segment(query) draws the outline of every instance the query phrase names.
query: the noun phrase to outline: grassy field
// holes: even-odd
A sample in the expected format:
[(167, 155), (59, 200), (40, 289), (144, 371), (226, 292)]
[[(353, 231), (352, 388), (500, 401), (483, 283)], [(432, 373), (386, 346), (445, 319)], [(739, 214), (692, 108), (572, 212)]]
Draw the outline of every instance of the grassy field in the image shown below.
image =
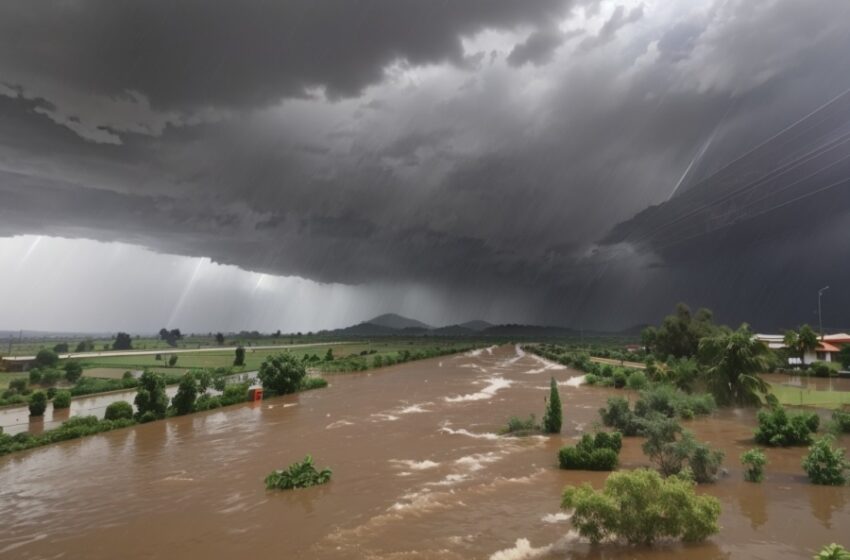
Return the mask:
[[(84, 339), (78, 338), (49, 338), (47, 339), (24, 339), (20, 342), (13, 340), (10, 348), (8, 339), (0, 341), (0, 355), (35, 355), (40, 349), (52, 349), (58, 344), (63, 342), (68, 344), (70, 352), (75, 352), (77, 344)], [(254, 346), (311, 343), (321, 341), (316, 335), (288, 336), (274, 337), (270, 336), (250, 337), (232, 335), (226, 336), (225, 345), (230, 346), (240, 345), (247, 346)], [(176, 348), (183, 349), (205, 348), (218, 346), (213, 336), (206, 335), (186, 336), (178, 342)], [(151, 337), (133, 337), (132, 342), (133, 350), (154, 350), (158, 349), (167, 350), (171, 348), (165, 341)], [(86, 339), (91, 341), (95, 351), (111, 350), (113, 340), (109, 338)]]
[(4, 372), (0, 372), (0, 390), (5, 389), (8, 387), (9, 382), (13, 379), (21, 377), (22, 378), (26, 378), (27, 374), (20, 373)]
[(843, 391), (814, 390), (791, 387), (783, 385), (771, 384), (771, 391), (777, 398), (782, 405), (801, 406), (815, 407), (833, 409), (841, 408), (843, 406), (850, 406), (850, 392)]
[[(178, 372), (193, 368), (205, 368), (232, 367), (235, 352), (230, 351), (177, 354), (178, 360), (174, 367), (167, 367), (168, 351), (163, 351), (161, 360), (156, 360), (154, 355), (142, 356), (124, 356), (91, 358), (83, 361), (87, 376), (89, 371), (106, 368), (110, 371), (147, 368), (156, 370)], [(370, 356), (379, 355), (393, 355), (405, 350), (414, 351), (418, 348), (465, 346), (471, 344), (467, 341), (437, 341), (419, 338), (410, 340), (404, 339), (392, 339), (369, 342), (326, 344), (293, 348), (288, 350), (299, 359), (306, 354), (310, 355), (314, 354), (323, 359), (330, 347), (335, 358), (373, 352)], [(257, 370), (267, 356), (282, 350), (256, 350), (246, 346), (245, 365), (240, 368), (234, 368), (234, 372)], [(313, 366), (322, 369), (323, 361)]]

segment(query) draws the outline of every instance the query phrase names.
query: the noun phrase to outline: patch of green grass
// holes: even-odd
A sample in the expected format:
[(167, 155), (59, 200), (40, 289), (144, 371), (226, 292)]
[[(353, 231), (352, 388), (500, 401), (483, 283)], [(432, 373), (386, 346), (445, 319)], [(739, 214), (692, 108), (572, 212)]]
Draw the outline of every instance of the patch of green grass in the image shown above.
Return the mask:
[(772, 394), (776, 396), (780, 404), (787, 406), (803, 406), (833, 409), (837, 409), (843, 406), (850, 406), (850, 392), (844, 391), (829, 391), (805, 389), (775, 384), (770, 384)]
[(16, 378), (26, 378), (28, 374), (17, 372), (0, 372), (0, 390), (8, 388), (9, 382)]

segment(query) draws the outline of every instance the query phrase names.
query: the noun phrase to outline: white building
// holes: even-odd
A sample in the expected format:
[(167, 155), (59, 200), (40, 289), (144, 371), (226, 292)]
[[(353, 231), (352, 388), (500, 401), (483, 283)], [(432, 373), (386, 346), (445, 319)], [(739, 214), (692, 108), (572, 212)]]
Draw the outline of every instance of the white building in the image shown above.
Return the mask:
[[(836, 333), (838, 334), (826, 335), (821, 339), (820, 338), (818, 347), (813, 351), (808, 351), (804, 354), (803, 359), (804, 364), (809, 364), (815, 361), (834, 362), (839, 362), (838, 354), (843, 346), (850, 344), (850, 334), (844, 333)], [(776, 350), (785, 348), (784, 339), (784, 335), (768, 334), (762, 334), (760, 333), (755, 335), (757, 339), (763, 342), (770, 348)], [(789, 364), (794, 365), (800, 365), (800, 358), (792, 355), (789, 359)]]

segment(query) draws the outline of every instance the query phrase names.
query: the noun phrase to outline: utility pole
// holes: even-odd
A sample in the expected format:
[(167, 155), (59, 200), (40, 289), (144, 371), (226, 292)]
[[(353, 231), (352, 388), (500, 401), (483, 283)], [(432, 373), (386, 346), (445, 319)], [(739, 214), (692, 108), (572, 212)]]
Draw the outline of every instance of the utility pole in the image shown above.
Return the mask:
[(820, 337), (822, 341), (824, 337), (822, 321), (822, 306), (821, 302), (823, 293), (830, 288), (829, 286), (825, 286), (818, 291), (818, 309), (819, 323)]

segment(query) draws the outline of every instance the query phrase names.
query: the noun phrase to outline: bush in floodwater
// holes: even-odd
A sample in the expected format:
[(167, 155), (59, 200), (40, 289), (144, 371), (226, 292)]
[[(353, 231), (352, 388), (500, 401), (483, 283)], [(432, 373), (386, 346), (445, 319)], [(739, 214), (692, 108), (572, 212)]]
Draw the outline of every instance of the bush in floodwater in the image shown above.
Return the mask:
[(71, 395), (69, 391), (62, 390), (57, 392), (53, 399), (53, 403), (54, 409), (66, 409), (70, 407), (71, 403)]
[(838, 375), (838, 369), (837, 364), (834, 364), (821, 361), (815, 361), (809, 367), (809, 374), (818, 377), (826, 378)]
[(562, 407), (556, 382), (553, 376), (550, 380), (550, 395), (548, 400), (547, 407), (542, 420), (543, 426), (544, 433), (555, 434), (560, 433), (562, 425)]
[(171, 405), (176, 415), (183, 415), (191, 413), (194, 409), (195, 402), (198, 394), (198, 384), (193, 373), (186, 373), (181, 380), (176, 395), (172, 398)]
[(740, 456), (741, 463), (745, 466), (744, 477), (746, 481), (758, 483), (763, 481), (764, 477), (764, 467), (767, 463), (767, 459), (763, 451), (757, 448), (754, 448), (747, 451)]
[(832, 413), (832, 422), (831, 429), (839, 433), (850, 433), (850, 412), (837, 410)]
[(27, 392), (27, 379), (21, 377), (10, 380), (8, 384), (9, 390), (13, 391), (18, 394), (23, 394)]
[(844, 456), (845, 452), (844, 448), (833, 448), (834, 437), (828, 435), (819, 439), (809, 448), (809, 452), (802, 461), (802, 465), (812, 483), (823, 485), (843, 485), (848, 481), (845, 472), (850, 467), (850, 463)]
[(265, 480), (266, 489), (290, 489), (305, 488), (326, 483), (330, 481), (332, 475), (332, 471), (326, 468), (319, 471), (314, 467), (312, 457), (308, 454), (303, 461), (294, 463), (285, 470), (277, 470), (268, 475)]
[(32, 416), (38, 417), (43, 416), (47, 406), (47, 395), (41, 391), (34, 391), (30, 397), (28, 406), (31, 417)]
[(594, 374), (586, 374), (585, 379), (585, 384), (591, 386), (596, 386), (599, 382), (599, 377)]
[(306, 376), (306, 367), (291, 354), (285, 352), (270, 356), (262, 363), (259, 369), (258, 376), (264, 388), (280, 395), (293, 393), (300, 389), (303, 381)]
[(754, 433), (756, 443), (772, 446), (782, 446), (807, 445), (812, 442), (812, 434), (816, 432), (819, 426), (819, 418), (816, 413), (803, 412), (788, 414), (783, 407), (776, 407), (758, 412), (758, 426)]
[(850, 552), (842, 546), (834, 543), (826, 546), (814, 557), (814, 560), (850, 560)]
[(322, 377), (314, 376), (308, 376), (302, 381), (301, 390), (309, 390), (327, 387), (328, 383), (326, 379)]
[(136, 415), (139, 422), (149, 422), (151, 418), (156, 419), (164, 417), (168, 406), (168, 401), (165, 391), (166, 382), (164, 377), (160, 374), (145, 370), (138, 381), (138, 390), (134, 401), (137, 411)]
[(604, 425), (614, 428), (625, 436), (636, 436), (640, 430), (640, 426), (639, 419), (630, 409), (628, 400), (622, 397), (612, 397), (607, 400), (607, 407), (599, 409), (600, 416)]
[(654, 412), (669, 417), (676, 417), (688, 419), (698, 415), (707, 415), (716, 409), (716, 402), (711, 394), (692, 395), (686, 393), (669, 384), (658, 384), (642, 391), (640, 399), (636, 402), (634, 407), (636, 415), (645, 418), (649, 416)]
[(642, 447), (644, 452), (658, 467), (661, 474), (665, 476), (677, 475), (687, 467), (694, 481), (700, 483), (716, 482), (724, 456), (722, 451), (712, 449), (703, 443), (697, 441), (689, 431), (683, 430), (676, 420), (659, 415), (642, 421), (642, 433), (647, 437)]
[(619, 432), (608, 433), (600, 432), (593, 436), (586, 433), (575, 447), (562, 447), (559, 452), (559, 465), (561, 469), (579, 470), (608, 471), (616, 469), (618, 462), (618, 457), (622, 444), (622, 438)]
[(128, 420), (133, 418), (133, 407), (129, 402), (123, 401), (117, 401), (112, 403), (111, 403), (106, 407), (104, 419), (112, 421), (117, 420)]
[(627, 382), (627, 378), (626, 373), (621, 370), (617, 370), (612, 376), (614, 387), (619, 389), (625, 387)]
[(648, 380), (646, 376), (643, 372), (639, 371), (633, 371), (628, 377), (626, 384), (629, 389), (636, 390), (641, 390), (646, 388), (648, 384)]
[(645, 469), (610, 474), (602, 491), (597, 491), (588, 483), (578, 487), (568, 486), (563, 493), (562, 508), (574, 510), (572, 522), (580, 534), (595, 544), (607, 539), (625, 539), (628, 543), (649, 545), (661, 538), (680, 539), (689, 542), (701, 541), (720, 530), (717, 523), (720, 512), (720, 504), (716, 497), (695, 494), (693, 481), (678, 477), (662, 478), (657, 472)]
[(531, 414), (528, 418), (524, 420), (516, 416), (513, 416), (508, 419), (507, 426), (499, 432), (503, 434), (520, 435), (524, 435), (539, 431), (541, 426), (537, 423), (535, 414)]

